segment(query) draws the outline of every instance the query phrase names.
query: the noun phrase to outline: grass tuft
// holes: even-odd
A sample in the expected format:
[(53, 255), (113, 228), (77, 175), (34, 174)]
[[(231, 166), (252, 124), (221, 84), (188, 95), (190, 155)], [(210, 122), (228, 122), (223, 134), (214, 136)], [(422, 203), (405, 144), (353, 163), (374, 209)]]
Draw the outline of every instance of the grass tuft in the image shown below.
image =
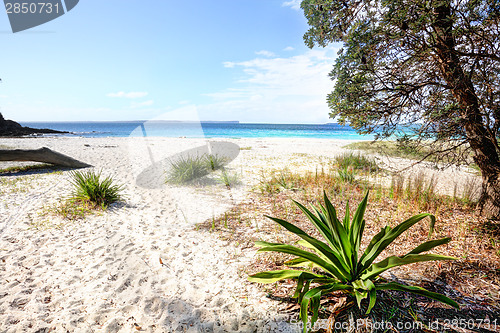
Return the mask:
[(8, 167), (6, 168), (0, 169), (0, 174), (20, 173), (22, 172), (33, 171), (42, 170), (46, 169), (53, 170), (61, 169), (61, 167), (49, 164), (31, 164), (33, 165), (17, 166)]
[(71, 173), (71, 183), (73, 184), (74, 188), (71, 198), (76, 201), (91, 204), (105, 208), (111, 204), (123, 199), (121, 193), (123, 190), (123, 185), (116, 185), (111, 177), (102, 177), (101, 172), (89, 171), (75, 171)]
[(100, 206), (96, 206), (90, 202), (87, 202), (74, 199), (68, 199), (52, 210), (56, 214), (67, 220), (77, 220), (82, 219), (86, 216), (93, 213), (96, 208), (101, 208)]
[(196, 179), (198, 179), (208, 174), (209, 170), (205, 161), (204, 157), (197, 156), (197, 157), (188, 156), (186, 157), (181, 157), (174, 161), (170, 161), (171, 167), (168, 172), (166, 181), (167, 183), (178, 184), (187, 183)]
[(215, 155), (207, 155), (205, 154), (200, 156), (182, 156), (175, 160), (170, 161), (170, 168), (167, 172), (166, 183), (177, 184), (185, 184), (199, 179), (209, 174), (210, 172), (222, 169), (227, 162), (226, 158)]
[(217, 180), (218, 182), (223, 184), (227, 187), (230, 188), (231, 186), (235, 186), (241, 183), (240, 176), (236, 173), (229, 173), (226, 169), (222, 169), (221, 175), (220, 176)]
[(351, 184), (355, 182), (355, 170), (351, 167), (345, 167), (341, 169), (340, 169), (337, 171), (339, 178), (342, 182), (348, 183), (352, 183)]
[(214, 171), (222, 169), (227, 163), (227, 158), (216, 155), (208, 154), (210, 155), (205, 155), (205, 159), (207, 166), (209, 170)]
[(361, 170), (367, 172), (376, 172), (380, 170), (375, 161), (374, 160), (359, 153), (345, 152), (335, 158), (335, 163), (340, 169), (344, 169), (351, 168), (355, 170)]

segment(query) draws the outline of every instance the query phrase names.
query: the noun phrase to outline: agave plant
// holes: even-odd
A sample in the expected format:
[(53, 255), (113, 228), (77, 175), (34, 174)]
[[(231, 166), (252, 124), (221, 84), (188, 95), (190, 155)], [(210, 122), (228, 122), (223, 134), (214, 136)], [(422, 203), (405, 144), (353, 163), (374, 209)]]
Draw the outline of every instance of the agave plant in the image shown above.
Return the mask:
[(405, 231), (426, 217), (431, 221), (429, 237), (433, 230), (435, 219), (433, 215), (425, 213), (414, 216), (393, 228), (387, 226), (375, 235), (363, 253), (359, 252), (365, 224), (363, 217), (367, 206), (368, 193), (359, 205), (351, 221), (348, 203), (343, 223), (338, 219), (336, 210), (325, 193), (324, 198), (324, 206), (312, 207), (316, 214), (299, 203), (294, 201), (313, 224), (326, 241), (318, 240), (287, 221), (272, 217), (266, 216), (301, 238), (298, 244), (313, 251), (308, 251), (294, 246), (278, 243), (256, 242), (256, 246), (260, 247), (259, 252), (266, 252), (270, 251), (291, 254), (298, 257), (284, 263), (290, 267), (304, 267), (306, 270), (294, 269), (262, 272), (247, 277), (251, 282), (270, 283), (285, 279), (297, 279), (297, 287), (293, 297), (298, 299), (300, 306), (300, 317), (304, 324), (304, 333), (307, 329), (308, 309), (312, 312), (311, 324), (314, 325), (318, 317), (321, 296), (334, 291), (343, 291), (355, 296), (359, 307), (361, 308), (361, 301), (368, 297), (367, 315), (376, 303), (376, 290), (396, 290), (409, 292), (437, 300), (457, 308), (459, 304), (442, 294), (431, 292), (419, 287), (384, 281), (379, 275), (383, 272), (394, 267), (418, 262), (438, 260), (452, 260), (456, 258), (440, 255), (422, 253), (435, 247), (449, 242), (450, 238), (427, 241), (403, 256), (391, 256), (374, 264), (374, 262), (383, 250)]

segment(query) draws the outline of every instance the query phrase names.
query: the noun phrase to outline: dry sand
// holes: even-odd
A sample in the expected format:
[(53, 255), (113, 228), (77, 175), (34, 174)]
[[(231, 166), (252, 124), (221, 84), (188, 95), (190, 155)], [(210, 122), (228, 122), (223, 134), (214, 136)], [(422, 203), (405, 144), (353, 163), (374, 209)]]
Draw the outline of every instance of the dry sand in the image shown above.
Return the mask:
[[(247, 281), (243, 269), (255, 257), (256, 249), (240, 249), (227, 244), (209, 232), (196, 230), (195, 224), (219, 215), (245, 198), (247, 193), (258, 181), (261, 171), (270, 169), (313, 170), (327, 163), (333, 157), (343, 151), (342, 147), (351, 141), (341, 140), (299, 139), (249, 139), (211, 140), (230, 142), (243, 148), (229, 166), (231, 172), (238, 174), (244, 184), (228, 189), (223, 185), (214, 183), (196, 187), (178, 187), (163, 185), (161, 172), (154, 186), (137, 185), (138, 176), (155, 161), (160, 167), (167, 157), (189, 149), (206, 146), (207, 141), (202, 139), (169, 138), (68, 138), (0, 139), (0, 145), (12, 148), (39, 148), (45, 146), (88, 163), (125, 186), (126, 202), (114, 205), (107, 211), (70, 223), (46, 212), (70, 194), (69, 172), (35, 172), (29, 175), (0, 175), (0, 332), (294, 332), (298, 330), (277, 309), (277, 302), (269, 300), (265, 294)], [(450, 170), (440, 183), (446, 183), (451, 176), (464, 178), (464, 171)], [(0, 163), (1, 169), (11, 163)]]

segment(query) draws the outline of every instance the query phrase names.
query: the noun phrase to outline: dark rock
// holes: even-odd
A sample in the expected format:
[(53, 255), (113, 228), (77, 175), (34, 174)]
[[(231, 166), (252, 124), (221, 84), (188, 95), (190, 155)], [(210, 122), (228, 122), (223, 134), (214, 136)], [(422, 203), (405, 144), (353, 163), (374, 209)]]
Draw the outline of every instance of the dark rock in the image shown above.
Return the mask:
[(36, 134), (59, 134), (70, 133), (66, 132), (48, 129), (37, 129), (28, 127), (24, 127), (18, 123), (11, 120), (5, 120), (0, 112), (0, 137), (15, 137), (31, 135)]

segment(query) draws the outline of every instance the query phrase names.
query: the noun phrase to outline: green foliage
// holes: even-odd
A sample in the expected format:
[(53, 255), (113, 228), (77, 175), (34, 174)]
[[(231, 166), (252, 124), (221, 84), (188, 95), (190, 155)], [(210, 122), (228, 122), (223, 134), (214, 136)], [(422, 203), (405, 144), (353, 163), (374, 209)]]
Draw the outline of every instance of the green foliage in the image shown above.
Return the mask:
[(240, 178), (237, 173), (230, 173), (225, 169), (223, 168), (220, 176), (217, 181), (225, 185), (229, 188), (229, 187), (237, 185), (241, 183)]
[(262, 193), (267, 193), (271, 194), (278, 193), (284, 190), (289, 189), (294, 189), (298, 186), (297, 179), (296, 175), (292, 174), (289, 169), (285, 168), (286, 169), (272, 171), (268, 174), (264, 173), (263, 169), (261, 173), (258, 187)]
[(359, 153), (347, 152), (335, 157), (335, 161), (339, 168), (343, 169), (350, 168), (357, 170), (360, 170), (368, 172), (375, 172), (379, 170), (377, 164), (370, 158)]
[(337, 170), (337, 171), (339, 178), (342, 182), (351, 183), (351, 184), (355, 182), (355, 172), (353, 168), (351, 167), (344, 167), (344, 168)]
[[(500, 63), (493, 45), (500, 41), (500, 36), (494, 32), (499, 30), (499, 12), (495, 1), (455, 2), (448, 1), (394, 0), (379, 2), (359, 2), (352, 0), (341, 2), (330, 0), (303, 0), (302, 7), (310, 28), (303, 37), (310, 48), (316, 45), (324, 46), (340, 41), (343, 45), (330, 76), (336, 81), (334, 90), (328, 97), (332, 118), (339, 116), (340, 122), (349, 122), (351, 126), (365, 133), (375, 131), (383, 136), (389, 136), (406, 124), (408, 128), (402, 134), (448, 139), (465, 136), (460, 115), (465, 101), (456, 99), (453, 90), (459, 87), (450, 83), (468, 67), (471, 71), (463, 80), (470, 79), (475, 93), (479, 99), (483, 113), (492, 116), (500, 101), (487, 102), (499, 92)], [(449, 60), (456, 62), (456, 72), (447, 72), (435, 55), (447, 56), (450, 51), (460, 55)], [(438, 41), (449, 36), (454, 40), (453, 50), (443, 50)], [(443, 22), (440, 16), (448, 18), (449, 30), (441, 31)], [(494, 125), (484, 123), (498, 134), (498, 129)], [(489, 71), (491, 75), (481, 75), (482, 71)], [(475, 53), (479, 49), (483, 50), (481, 54)], [(483, 35), (478, 35), (478, 31), (484, 31)]]
[(123, 199), (121, 193), (124, 189), (123, 185), (116, 185), (111, 177), (102, 177), (101, 172), (92, 171), (75, 171), (71, 173), (71, 182), (74, 186), (74, 190), (72, 194), (72, 199), (79, 201), (89, 203), (100, 206), (104, 208), (113, 203)]
[(74, 198), (70, 198), (54, 208), (49, 210), (67, 220), (76, 220), (85, 218), (88, 214), (92, 214), (96, 208), (94, 203), (90, 202), (83, 202), (80, 200)]
[[(421, 145), (417, 150), (414, 146), (410, 147), (405, 147), (402, 141), (365, 141), (352, 143), (344, 147), (350, 149), (357, 149), (369, 152), (383, 155), (391, 157), (397, 157), (417, 160), (421, 160), (433, 151), (431, 146), (427, 145)], [(440, 162), (440, 156), (432, 155), (426, 159), (433, 162)]]
[(439, 245), (448, 243), (450, 238), (428, 241), (402, 256), (390, 256), (385, 259), (375, 263), (378, 256), (399, 236), (408, 229), (426, 217), (430, 217), (431, 223), (429, 236), (432, 232), (436, 217), (426, 213), (414, 216), (393, 228), (386, 226), (373, 238), (363, 253), (359, 252), (365, 224), (364, 215), (367, 205), (368, 193), (358, 207), (351, 220), (349, 206), (347, 204), (345, 217), (342, 222), (338, 219), (336, 210), (324, 192), (324, 205), (312, 208), (313, 212), (298, 202), (294, 202), (302, 211), (323, 237), (325, 241), (318, 240), (287, 221), (267, 216), (267, 217), (301, 238), (298, 244), (307, 250), (294, 246), (278, 243), (256, 242), (256, 246), (260, 247), (259, 252), (278, 252), (295, 255), (295, 258), (285, 263), (289, 267), (300, 267), (304, 269), (295, 269), (263, 272), (252, 275), (248, 278), (251, 282), (270, 283), (285, 279), (297, 279), (297, 287), (293, 297), (298, 299), (300, 306), (300, 317), (304, 324), (304, 333), (307, 329), (308, 309), (312, 312), (312, 326), (317, 319), (321, 296), (341, 289), (355, 297), (360, 308), (362, 299), (369, 298), (367, 310), (368, 314), (376, 303), (376, 290), (402, 290), (431, 298), (458, 308), (457, 303), (443, 295), (428, 291), (422, 288), (407, 286), (393, 282), (387, 283), (378, 275), (391, 268), (418, 262), (437, 260), (452, 260), (456, 258), (432, 254), (421, 254)]
[(5, 169), (0, 169), (0, 174), (7, 173), (18, 173), (30, 171), (42, 170), (46, 169), (51, 170), (55, 170), (60, 169), (60, 167), (49, 164), (37, 164), (33, 165), (15, 166), (4, 168)]
[(167, 178), (165, 182), (175, 184), (185, 184), (201, 178), (216, 170), (222, 169), (227, 162), (227, 159), (214, 155), (208, 155), (204, 154), (200, 156), (182, 156), (174, 160), (170, 161), (170, 168), (167, 172)]
[(213, 171), (221, 169), (227, 164), (227, 159), (223, 157), (216, 155), (215, 155), (210, 154), (205, 156), (206, 163), (208, 168)]
[(209, 168), (204, 156), (188, 156), (186, 157), (181, 157), (175, 160), (170, 162), (171, 166), (168, 172), (166, 183), (180, 184), (189, 182), (193, 180), (201, 178), (209, 173)]
[[(500, 58), (497, 51), (500, 40), (500, 13), (497, 0), (467, 1), (388, 0), (384, 1), (365, 1), (303, 0), (301, 5), (310, 28), (303, 37), (309, 48), (318, 45), (323, 47), (331, 43), (343, 43), (343, 48), (339, 51), (330, 77), (335, 83), (334, 89), (327, 97), (331, 117), (343, 124), (347, 123), (362, 134), (374, 133), (376, 139), (396, 136), (403, 139), (400, 146), (403, 154), (419, 154), (419, 145), (426, 145), (430, 141), (442, 147), (433, 151), (452, 160), (465, 161), (470, 150), (474, 152), (474, 159), (483, 174), (484, 188), (498, 189), (496, 182), (500, 173), (500, 147), (496, 141), (500, 136), (500, 98)], [(482, 214), (494, 218), (500, 218), (499, 190), (492, 195), (484, 196)]]

